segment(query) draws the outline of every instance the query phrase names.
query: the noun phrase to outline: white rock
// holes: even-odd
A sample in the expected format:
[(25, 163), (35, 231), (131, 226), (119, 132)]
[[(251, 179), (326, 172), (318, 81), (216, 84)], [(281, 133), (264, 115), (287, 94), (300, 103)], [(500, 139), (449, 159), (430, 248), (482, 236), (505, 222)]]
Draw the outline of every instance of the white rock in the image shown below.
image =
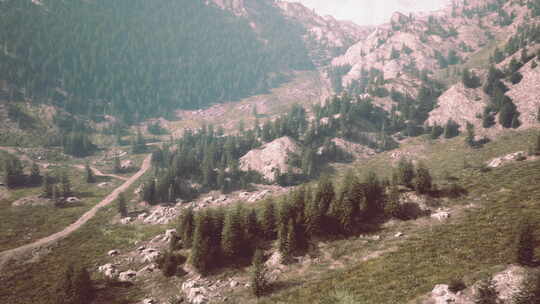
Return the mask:
[(122, 222), (120, 223), (124, 225), (128, 224), (132, 222), (132, 218), (130, 217), (125, 217), (127, 218), (122, 218), (120, 222)]
[(431, 217), (440, 221), (442, 221), (446, 219), (450, 218), (450, 213), (446, 212), (438, 212), (433, 214), (432, 213)]
[(150, 298), (145, 299), (143, 300), (143, 304), (157, 304), (157, 303), (154, 299)]
[(230, 285), (231, 288), (234, 288), (238, 286), (239, 284), (237, 281), (233, 280), (232, 280), (229, 285)]
[(102, 273), (107, 277), (113, 279), (114, 279), (118, 277), (118, 271), (116, 267), (112, 264), (108, 263), (108, 264), (103, 265), (98, 268), (98, 272)]
[(119, 280), (125, 282), (132, 281), (136, 278), (137, 274), (136, 272), (132, 270), (128, 270), (128, 271), (123, 272), (119, 274)]
[(167, 242), (171, 240), (172, 238), (177, 236), (177, 232), (176, 229), (168, 229), (167, 231), (166, 229), (165, 235), (165, 239)]
[(110, 250), (108, 253), (109, 256), (115, 256), (119, 254), (119, 251), (117, 250)]
[(404, 236), (404, 233), (400, 232), (397, 232), (394, 237), (398, 238)]

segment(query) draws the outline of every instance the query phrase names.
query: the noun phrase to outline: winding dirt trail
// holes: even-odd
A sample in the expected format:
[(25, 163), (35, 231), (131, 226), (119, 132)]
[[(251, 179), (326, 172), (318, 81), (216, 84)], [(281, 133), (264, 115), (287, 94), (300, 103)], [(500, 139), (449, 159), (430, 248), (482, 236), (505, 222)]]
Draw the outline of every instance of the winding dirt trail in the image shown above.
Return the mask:
[[(113, 174), (107, 174), (103, 173), (98, 169), (94, 167), (90, 167), (90, 168), (95, 176), (102, 177), (110, 177), (121, 180), (127, 181), (128, 179), (128, 178)], [(81, 165), (74, 165), (74, 167), (80, 170), (85, 170), (85, 166)]]
[(48, 245), (64, 238), (80, 228), (83, 225), (91, 219), (97, 214), (98, 210), (108, 205), (117, 199), (118, 195), (126, 190), (144, 174), (151, 166), (151, 155), (148, 155), (144, 160), (140, 170), (105, 198), (98, 204), (81, 216), (78, 220), (61, 231), (44, 238), (38, 240), (32, 243), (16, 248), (2, 252), (0, 252), (0, 273), (1, 273), (6, 264), (13, 259), (21, 256), (37, 248)]

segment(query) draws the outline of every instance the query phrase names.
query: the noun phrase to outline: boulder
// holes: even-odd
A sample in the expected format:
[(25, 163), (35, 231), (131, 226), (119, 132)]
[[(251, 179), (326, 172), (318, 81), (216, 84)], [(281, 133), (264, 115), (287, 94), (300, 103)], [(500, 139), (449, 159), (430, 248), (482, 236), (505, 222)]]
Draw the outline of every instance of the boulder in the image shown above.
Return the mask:
[(237, 281), (233, 280), (231, 280), (229, 285), (230, 285), (231, 288), (236, 288), (239, 284)]
[(65, 201), (68, 203), (78, 203), (82, 201), (78, 198), (76, 197), (68, 197)]
[(288, 172), (289, 168), (288, 162), (290, 154), (294, 154), (299, 152), (300, 148), (296, 142), (290, 137), (282, 137), (264, 145), (260, 148), (249, 151), (247, 154), (240, 158), (240, 169), (243, 171), (247, 171), (252, 170), (260, 173), (263, 177), (269, 181), (275, 181), (275, 171), (278, 170), (282, 173)]
[(161, 254), (157, 249), (153, 248), (147, 248), (141, 252), (142, 257), (143, 255), (142, 262), (144, 263), (149, 262), (147, 263), (152, 263), (157, 260), (160, 256)]
[(131, 223), (133, 219), (130, 217), (125, 217), (127, 218), (123, 218), (120, 220), (121, 224), (125, 225)]
[(123, 272), (119, 274), (119, 280), (124, 282), (128, 282), (132, 281), (136, 278), (137, 274), (136, 272), (132, 270), (128, 270), (128, 271)]
[(456, 302), (457, 298), (455, 294), (450, 291), (448, 285), (441, 284), (435, 286), (431, 293), (431, 299), (434, 301), (433, 304), (445, 304), (452, 303)]
[(394, 237), (399, 238), (404, 236), (404, 233), (400, 232), (397, 232), (394, 236)]
[(112, 264), (108, 263), (108, 264), (103, 265), (98, 268), (98, 272), (102, 273), (105, 276), (109, 278), (114, 279), (118, 277), (118, 271), (116, 267)]
[(438, 212), (433, 214), (432, 213), (431, 217), (440, 221), (446, 220), (446, 219), (450, 218), (450, 213), (446, 212)]
[(165, 236), (165, 241), (169, 242), (172, 238), (177, 236), (177, 232), (176, 229), (168, 229), (167, 231), (166, 229)]
[(145, 304), (157, 304), (157, 301), (152, 298), (147, 298), (145, 299), (144, 299), (142, 303)]
[(110, 250), (108, 253), (109, 256), (115, 256), (119, 254), (119, 251), (117, 250)]

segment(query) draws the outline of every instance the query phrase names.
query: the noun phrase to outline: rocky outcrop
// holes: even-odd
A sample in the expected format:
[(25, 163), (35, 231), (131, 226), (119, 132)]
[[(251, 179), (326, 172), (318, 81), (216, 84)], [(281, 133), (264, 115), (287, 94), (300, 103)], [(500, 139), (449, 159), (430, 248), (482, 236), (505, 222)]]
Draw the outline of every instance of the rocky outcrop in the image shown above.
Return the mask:
[(477, 89), (469, 89), (464, 87), (462, 83), (458, 83), (445, 92), (438, 98), (438, 107), (433, 110), (430, 114), (426, 124), (432, 126), (436, 124), (439, 126), (443, 126), (451, 119), (460, 125), (460, 130), (465, 131), (467, 121), (479, 128), (482, 126), (482, 121), (481, 116), (487, 101), (489, 100), (481, 88)]
[(491, 168), (497, 168), (508, 163), (518, 161), (526, 160), (527, 158), (526, 153), (522, 151), (517, 151), (519, 152), (512, 153), (505, 156), (500, 157), (492, 159), (492, 160), (487, 163), (487, 166)]
[[(525, 277), (531, 273), (531, 270), (520, 266), (510, 265), (505, 270), (495, 274), (493, 277), (495, 288), (498, 293), (499, 301), (498, 303), (505, 304), (513, 304), (512, 297), (522, 288)], [(476, 282), (475, 284), (461, 291), (453, 292), (449, 290), (449, 286), (445, 284), (436, 285), (432, 291), (422, 299), (414, 303), (429, 304), (445, 304), (449, 303), (460, 304), (467, 304), (474, 303), (480, 282)]]
[(157, 206), (145, 219), (144, 217), (143, 223), (148, 224), (156, 225), (159, 224), (167, 224), (179, 215), (179, 208), (173, 207)]
[(299, 145), (292, 139), (288, 137), (282, 137), (264, 145), (260, 148), (250, 151), (240, 159), (240, 169), (244, 171), (252, 170), (258, 172), (266, 179), (273, 182), (275, 179), (275, 173), (277, 169), (282, 173), (288, 172), (289, 168), (288, 162), (290, 153), (294, 154), (300, 151)]

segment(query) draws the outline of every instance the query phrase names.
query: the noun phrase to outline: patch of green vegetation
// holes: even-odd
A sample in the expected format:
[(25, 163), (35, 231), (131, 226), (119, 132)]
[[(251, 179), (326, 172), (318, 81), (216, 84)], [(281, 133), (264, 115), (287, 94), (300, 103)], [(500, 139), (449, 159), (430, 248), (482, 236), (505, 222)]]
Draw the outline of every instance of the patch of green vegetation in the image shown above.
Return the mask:
[[(66, 238), (53, 245), (53, 252), (41, 257), (38, 262), (27, 264), (16, 264), (6, 269), (0, 278), (0, 284), (3, 288), (0, 292), (0, 303), (55, 303), (55, 292), (57, 285), (64, 273), (66, 265), (73, 264), (83, 267), (87, 267), (92, 273), (100, 265), (106, 262), (107, 257), (106, 253), (112, 249), (122, 250), (127, 248), (131, 248), (136, 241), (144, 240), (164, 231), (167, 227), (158, 225), (152, 226), (122, 225), (114, 224), (112, 220), (118, 215), (117, 207), (113, 204), (100, 210), (95, 217), (79, 229)], [(137, 287), (128, 288), (113, 284), (109, 285), (98, 276), (93, 276), (98, 290), (98, 298), (92, 303), (131, 303), (143, 295)], [(131, 199), (134, 189), (140, 185), (136, 183), (125, 192), (127, 198)]]
[[(9, 191), (9, 197), (0, 200), (0, 251), (18, 247), (59, 231), (75, 221), (85, 212), (89, 210), (98, 203), (116, 187), (121, 182), (113, 179), (99, 177), (97, 183), (89, 184), (85, 183), (85, 175), (83, 171), (70, 168), (56, 168), (50, 172), (51, 176), (56, 176), (55, 171), (68, 170), (69, 176), (75, 196), (81, 199), (82, 203), (76, 203), (68, 207), (58, 208), (50, 201), (42, 206), (12, 206), (13, 202), (26, 197), (35, 197), (40, 195), (42, 191), (42, 187), (25, 187)], [(105, 181), (111, 182), (110, 186), (103, 188), (96, 186), (100, 183)]]
[[(483, 208), (469, 208), (463, 217), (446, 225), (435, 226), (410, 236), (397, 250), (344, 270), (326, 272), (302, 285), (293, 279), (279, 283), (282, 289), (258, 303), (344, 303), (335, 295), (344, 293), (356, 303), (406, 303), (431, 290), (435, 284), (447, 283), (456, 278), (464, 278), (466, 284), (473, 283), (487, 273), (494, 271), (494, 267), (515, 262), (515, 244), (521, 220), (528, 219), (540, 225), (540, 162), (536, 161), (516, 163), (497, 169), (482, 172), (474, 167), (490, 159), (520, 150), (525, 150), (535, 133), (531, 132), (508, 132), (496, 141), (488, 144), (482, 149), (472, 151), (464, 145), (462, 137), (434, 145), (426, 143), (425, 151), (417, 155), (435, 172), (442, 176), (443, 172), (450, 172), (469, 193), (467, 197), (449, 202), (454, 205), (473, 203)], [(358, 168), (365, 170), (388, 167), (388, 156), (383, 154)], [(464, 158), (472, 165), (463, 168)]]

